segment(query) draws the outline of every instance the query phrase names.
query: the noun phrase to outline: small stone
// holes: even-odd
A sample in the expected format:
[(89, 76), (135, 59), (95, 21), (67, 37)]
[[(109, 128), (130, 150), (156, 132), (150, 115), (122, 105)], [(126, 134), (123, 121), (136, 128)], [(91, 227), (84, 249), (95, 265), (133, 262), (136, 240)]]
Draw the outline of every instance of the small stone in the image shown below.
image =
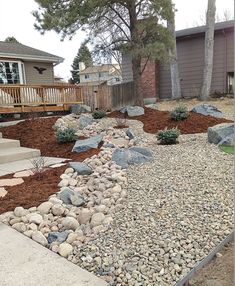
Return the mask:
[(73, 250), (73, 248), (69, 243), (63, 242), (65, 243), (60, 244), (58, 248), (58, 252), (61, 256), (66, 258), (70, 255)]
[(34, 233), (33, 231), (32, 238), (33, 240), (44, 246), (47, 246), (48, 242), (47, 244), (47, 240), (43, 234), (39, 231), (35, 231)]
[(43, 214), (47, 214), (49, 213), (51, 208), (52, 208), (53, 204), (54, 203), (52, 203), (48, 201), (49, 202), (45, 202), (39, 205), (38, 208), (37, 208), (39, 212)]
[(26, 226), (23, 222), (20, 222), (13, 224), (12, 227), (13, 228), (18, 231), (21, 232), (25, 232), (27, 230)]
[(56, 241), (60, 243), (64, 242), (67, 238), (68, 236), (68, 232), (51, 232), (48, 234), (48, 238), (47, 239), (49, 244), (51, 244), (51, 243)]
[(67, 217), (63, 219), (62, 222), (63, 227), (68, 230), (76, 230), (78, 228), (79, 224), (78, 222), (75, 218), (71, 217)]
[(27, 209), (26, 211), (23, 207), (16, 207), (14, 211), (14, 215), (18, 217), (21, 217), (27, 215), (29, 213)]
[(65, 174), (74, 173), (74, 169), (72, 168), (67, 168), (64, 172)]
[(51, 202), (53, 204), (57, 204), (61, 205), (63, 202), (63, 201), (55, 197), (51, 197), (49, 200), (49, 202)]
[(76, 233), (70, 233), (68, 236), (67, 240), (65, 241), (70, 244), (71, 244), (78, 239), (78, 234)]
[(91, 218), (92, 214), (92, 212), (88, 209), (83, 208), (79, 214), (79, 215), (78, 219), (80, 224), (85, 224), (89, 222)]
[(60, 216), (65, 212), (65, 208), (61, 205), (60, 204), (56, 204), (52, 206), (52, 213), (56, 216)]
[(5, 197), (8, 192), (4, 189), (6, 188), (0, 187), (0, 197)]
[(102, 213), (96, 213), (92, 215), (91, 222), (91, 226), (94, 227), (102, 224), (102, 222), (105, 218), (105, 215)]
[(34, 223), (38, 225), (43, 221), (43, 219), (41, 215), (36, 213), (31, 213), (33, 214), (28, 215), (28, 218), (30, 223)]

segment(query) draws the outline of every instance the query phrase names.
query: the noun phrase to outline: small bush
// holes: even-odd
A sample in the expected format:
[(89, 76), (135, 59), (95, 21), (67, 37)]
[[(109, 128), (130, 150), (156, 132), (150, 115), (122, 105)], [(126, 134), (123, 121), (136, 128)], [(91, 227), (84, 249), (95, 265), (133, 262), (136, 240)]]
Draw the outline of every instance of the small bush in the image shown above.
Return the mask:
[(93, 112), (92, 115), (94, 119), (100, 119), (106, 116), (106, 112), (102, 110), (97, 110)]
[(178, 138), (180, 134), (180, 130), (178, 128), (174, 128), (170, 129), (165, 128), (164, 130), (160, 130), (157, 134), (157, 138), (160, 142), (162, 144), (167, 145), (172, 144), (176, 144), (177, 142), (177, 138)]
[(187, 118), (188, 118), (189, 114), (188, 110), (186, 106), (179, 106), (177, 107), (171, 111), (170, 116), (172, 120), (179, 121), (183, 120)]
[(56, 132), (56, 136), (57, 142), (62, 143), (73, 142), (77, 140), (78, 138), (76, 134), (75, 133), (76, 131), (72, 128), (66, 128), (68, 129), (60, 130), (62, 129), (57, 129)]

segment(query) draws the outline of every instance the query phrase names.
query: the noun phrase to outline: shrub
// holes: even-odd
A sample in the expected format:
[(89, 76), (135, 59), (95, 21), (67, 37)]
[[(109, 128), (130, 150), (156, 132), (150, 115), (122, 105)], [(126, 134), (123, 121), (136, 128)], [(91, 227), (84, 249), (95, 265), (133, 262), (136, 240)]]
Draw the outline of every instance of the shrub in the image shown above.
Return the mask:
[(162, 144), (167, 145), (172, 144), (176, 144), (178, 138), (180, 134), (180, 130), (178, 128), (174, 128), (170, 129), (165, 128), (164, 130), (160, 130), (157, 134), (157, 138), (160, 142)]
[(100, 119), (106, 116), (106, 112), (102, 110), (97, 110), (93, 112), (92, 115), (94, 119)]
[(67, 128), (63, 130), (59, 129), (56, 130), (56, 136), (57, 142), (62, 143), (73, 142), (77, 140), (78, 138), (78, 137), (75, 133), (76, 131), (72, 128)]
[(176, 121), (180, 121), (185, 119), (188, 118), (189, 114), (188, 110), (186, 106), (180, 105), (182, 106), (179, 106), (172, 110), (170, 114), (171, 119)]

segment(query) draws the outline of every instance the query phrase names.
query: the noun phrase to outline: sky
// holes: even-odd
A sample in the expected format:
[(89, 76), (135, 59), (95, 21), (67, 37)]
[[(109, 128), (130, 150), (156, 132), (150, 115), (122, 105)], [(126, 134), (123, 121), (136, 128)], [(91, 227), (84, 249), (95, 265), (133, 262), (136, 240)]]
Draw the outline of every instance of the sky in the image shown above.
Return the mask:
[[(85, 33), (78, 31), (72, 40), (65, 39), (62, 43), (59, 35), (54, 32), (47, 32), (43, 35), (36, 31), (33, 25), (35, 21), (34, 17), (32, 15), (32, 11), (37, 9), (38, 6), (34, 0), (0, 0), (0, 40), (5, 40), (6, 37), (13, 36), (21, 43), (59, 56), (65, 59), (63, 63), (55, 67), (55, 74), (62, 77), (67, 81), (71, 76), (70, 71), (73, 60), (76, 55), (80, 45), (85, 37)], [(198, 23), (202, 23), (202, 18), (205, 13), (207, 4), (207, 0), (174, 0), (177, 9), (176, 18), (176, 30), (178, 30), (191, 27)], [(225, 10), (230, 11), (233, 16), (234, 8), (234, 0), (216, 0), (217, 8), (217, 13), (221, 16)]]

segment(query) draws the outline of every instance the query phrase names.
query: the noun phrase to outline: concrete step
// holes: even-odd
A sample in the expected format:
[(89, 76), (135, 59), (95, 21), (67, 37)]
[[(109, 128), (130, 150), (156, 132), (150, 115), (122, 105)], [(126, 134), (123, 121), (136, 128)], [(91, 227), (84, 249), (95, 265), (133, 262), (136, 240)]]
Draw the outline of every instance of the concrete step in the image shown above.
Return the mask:
[(20, 141), (18, 140), (7, 139), (5, 138), (0, 138), (0, 150), (3, 149), (9, 148), (20, 147)]
[(16, 161), (26, 159), (32, 159), (32, 158), (40, 156), (40, 150), (22, 147), (14, 147), (16, 148), (12, 148), (0, 149), (0, 164)]

